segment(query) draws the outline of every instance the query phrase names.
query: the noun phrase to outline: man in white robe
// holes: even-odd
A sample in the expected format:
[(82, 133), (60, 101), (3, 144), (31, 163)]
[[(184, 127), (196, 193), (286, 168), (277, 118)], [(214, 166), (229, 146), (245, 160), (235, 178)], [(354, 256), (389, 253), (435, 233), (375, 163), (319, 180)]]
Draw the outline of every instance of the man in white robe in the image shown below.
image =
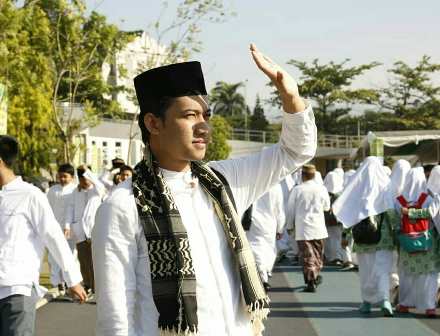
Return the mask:
[[(66, 227), (66, 222), (65, 218), (67, 205), (71, 195), (76, 188), (76, 184), (74, 181), (74, 167), (69, 164), (63, 164), (58, 168), (57, 177), (59, 183), (51, 187), (48, 192), (47, 197), (50, 205), (54, 213), (55, 217), (60, 225), (67, 240), (70, 248), (75, 257), (76, 254), (76, 246), (75, 241), (71, 239), (70, 229)], [(58, 287), (61, 295), (65, 294), (65, 280), (59, 266), (50, 253), (49, 254), (48, 259), (51, 270), (51, 282), (54, 287)]]
[(65, 218), (65, 228), (72, 233), (67, 237), (75, 241), (78, 253), (78, 258), (83, 279), (84, 286), (89, 295), (95, 292), (91, 244), (91, 234), (95, 221), (95, 217), (97, 210), (101, 203), (104, 187), (86, 166), (81, 166), (77, 168), (77, 174), (79, 179), (79, 183), (70, 196), (67, 204)]
[(321, 283), (322, 279), (319, 273), (323, 265), (324, 239), (328, 237), (324, 216), (324, 211), (330, 210), (330, 199), (326, 189), (322, 184), (315, 182), (315, 176), (316, 168), (312, 165), (305, 165), (302, 169), (302, 177), (303, 183), (294, 188), (289, 198), (288, 207), (286, 218), (288, 230), (295, 232), (295, 238), (298, 244), (300, 261), (303, 266), (304, 281), (306, 285), (305, 292), (315, 292), (317, 286)]
[[(167, 73), (152, 85), (161, 85), (164, 94), (173, 97), (170, 103), (165, 105), (163, 117), (157, 111), (144, 109), (151, 101), (146, 101), (143, 91), (150, 83), (137, 87), (141, 108), (140, 125), (145, 141), (156, 158), (161, 179), (169, 190), (162, 196), (172, 201), (173, 210), (177, 208), (187, 233), (190, 248), (185, 257), (192, 261), (196, 278), (195, 285), (197, 324), (193, 329), (201, 336), (249, 336), (261, 333), (251, 321), (252, 313), (243, 301), (242, 283), (233, 254), (217, 211), (218, 204), (210, 201), (210, 197), (199, 181), (201, 177), (194, 177), (191, 162), (203, 159), (207, 146), (209, 110), (204, 95), (179, 95), (175, 92), (169, 92), (173, 86), (180, 93), (180, 86), (192, 84), (191, 74), (177, 81), (174, 72), (182, 72), (184, 68), (197, 69), (197, 61), (153, 69), (155, 74)], [(149, 252), (153, 247), (148, 244), (133, 193), (131, 178), (119, 185), (98, 211), (92, 240), (97, 290), (97, 336), (124, 336), (189, 335), (195, 333), (179, 327), (159, 328), (162, 313), (166, 315), (167, 311), (160, 312), (157, 305), (154, 283), (150, 273), (158, 274), (158, 270), (150, 268), (152, 258)], [(209, 167), (222, 174), (229, 186), (239, 218), (244, 211), (263, 194), (289, 174), (312, 158), (316, 149), (316, 128), (311, 107), (305, 105), (299, 96), (295, 82), (285, 71), (262, 55), (253, 45), (250, 51), (257, 65), (272, 81), (280, 93), (285, 113), (280, 142), (252, 156), (210, 163)], [(204, 88), (200, 67), (198, 87)]]
[(59, 225), (45, 195), (36, 187), (22, 180), (21, 176), (16, 176), (13, 168), (18, 159), (19, 145), (16, 139), (7, 135), (0, 135), (0, 281), (0, 336), (27, 336), (34, 335), (36, 310), (36, 304), (39, 298), (47, 291), (39, 285), (40, 266), (44, 255), (44, 249), (47, 248), (61, 268), (70, 291), (83, 303), (86, 298), (85, 292), (80, 284), (81, 275)]
[(276, 243), (277, 237), (281, 236), (284, 230), (285, 222), (285, 217), (283, 203), (283, 197), (281, 185), (277, 184), (255, 202), (252, 206), (252, 216), (250, 228), (246, 233), (248, 239), (251, 247), (254, 254), (256, 263), (266, 290), (270, 290), (269, 279), (269, 274), (271, 273), (277, 254), (277, 247)]

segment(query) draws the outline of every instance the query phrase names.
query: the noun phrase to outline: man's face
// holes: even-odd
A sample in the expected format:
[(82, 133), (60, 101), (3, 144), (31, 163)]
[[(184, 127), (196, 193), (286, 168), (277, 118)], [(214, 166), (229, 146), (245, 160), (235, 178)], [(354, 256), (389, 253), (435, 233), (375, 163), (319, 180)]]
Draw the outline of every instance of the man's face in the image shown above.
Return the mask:
[(176, 98), (165, 114), (164, 120), (157, 118), (157, 127), (156, 132), (150, 134), (150, 142), (160, 163), (166, 163), (163, 167), (173, 170), (173, 166), (177, 170), (184, 165), (192, 161), (202, 160), (204, 158), (210, 135), (209, 121), (210, 111), (206, 100), (201, 96), (186, 96)]
[(120, 176), (120, 180), (121, 182), (126, 180), (127, 179), (132, 176), (132, 172), (131, 171), (127, 169), (128, 170), (125, 170), (121, 171)]
[(65, 186), (72, 182), (73, 178), (73, 176), (68, 173), (64, 172), (59, 172), (58, 175), (58, 179), (59, 183), (63, 186)]
[(87, 178), (83, 177), (80, 177), (79, 180), (79, 185), (81, 189), (85, 189), (85, 190), (89, 189), (92, 185), (91, 180), (90, 182)]

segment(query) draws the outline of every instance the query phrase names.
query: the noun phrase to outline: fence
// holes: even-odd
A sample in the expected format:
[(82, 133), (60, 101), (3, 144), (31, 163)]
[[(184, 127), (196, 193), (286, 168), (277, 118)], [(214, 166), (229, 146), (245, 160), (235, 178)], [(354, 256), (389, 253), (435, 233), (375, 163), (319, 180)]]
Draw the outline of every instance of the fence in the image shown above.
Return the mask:
[[(231, 133), (230, 140), (234, 140), (249, 141), (267, 143), (275, 143), (279, 140), (280, 132), (278, 131), (266, 131), (246, 129), (242, 129), (234, 128)], [(347, 136), (343, 135), (323, 134), (318, 134), (318, 147), (341, 148), (358, 148), (362, 140), (362, 136)]]

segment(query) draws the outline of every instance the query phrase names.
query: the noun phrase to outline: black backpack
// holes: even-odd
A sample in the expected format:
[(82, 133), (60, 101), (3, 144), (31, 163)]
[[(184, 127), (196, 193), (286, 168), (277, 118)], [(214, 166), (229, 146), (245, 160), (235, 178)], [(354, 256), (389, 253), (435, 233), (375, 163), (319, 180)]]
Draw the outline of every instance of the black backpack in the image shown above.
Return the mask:
[(353, 226), (352, 231), (354, 242), (358, 244), (373, 245), (379, 243), (381, 239), (381, 228), (385, 214), (381, 214), (378, 223), (377, 216), (370, 216), (364, 219), (357, 224)]

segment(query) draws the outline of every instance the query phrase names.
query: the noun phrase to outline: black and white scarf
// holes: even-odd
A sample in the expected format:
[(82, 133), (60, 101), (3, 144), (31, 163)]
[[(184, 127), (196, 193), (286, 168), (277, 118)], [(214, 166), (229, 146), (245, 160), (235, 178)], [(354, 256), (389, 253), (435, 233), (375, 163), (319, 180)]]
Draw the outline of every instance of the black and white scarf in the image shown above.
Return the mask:
[[(147, 239), (154, 301), (159, 313), (159, 328), (162, 335), (197, 335), (198, 329), (196, 290), (196, 277), (191, 256), (191, 249), (186, 231), (179, 212), (170, 191), (154, 158), (147, 148), (146, 158), (136, 166), (132, 185), (139, 216)], [(262, 320), (267, 317), (269, 300), (262, 285), (256, 266), (254, 258), (240, 221), (224, 185), (216, 174), (205, 164), (201, 162), (191, 162), (191, 168), (192, 174), (197, 177), (202, 187), (214, 205), (217, 214), (224, 228), (225, 236), (233, 253), (241, 279), (241, 286), (244, 299), (250, 313), (254, 330), (258, 335), (263, 329)]]

